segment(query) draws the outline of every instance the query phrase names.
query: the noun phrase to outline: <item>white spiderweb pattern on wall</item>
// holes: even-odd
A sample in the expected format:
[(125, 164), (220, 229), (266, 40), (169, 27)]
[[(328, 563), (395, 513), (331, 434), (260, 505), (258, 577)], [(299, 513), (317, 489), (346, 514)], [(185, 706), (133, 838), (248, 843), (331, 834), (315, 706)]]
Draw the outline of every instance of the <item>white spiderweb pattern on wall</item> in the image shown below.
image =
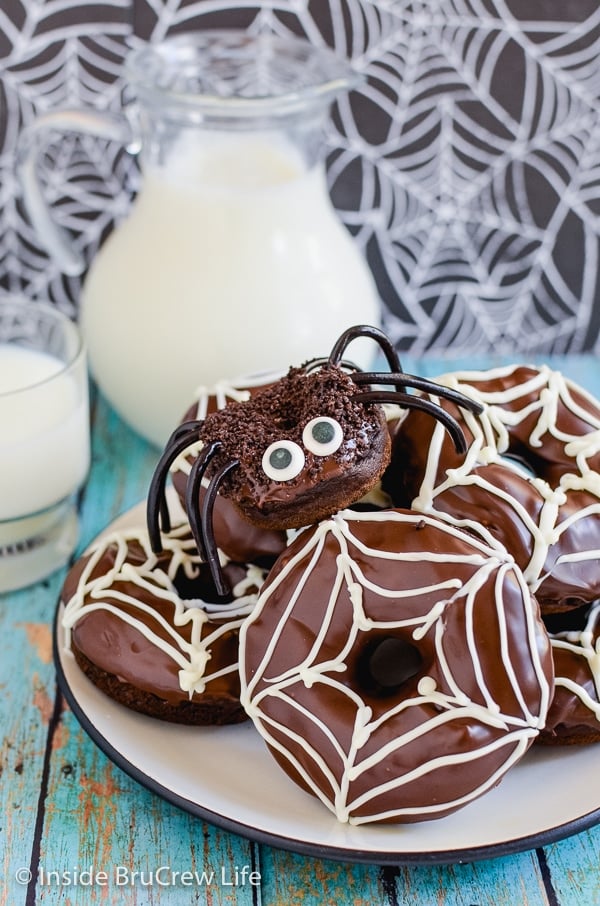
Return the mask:
[[(575, 351), (592, 346), (599, 332), (600, 302), (597, 280), (600, 179), (598, 100), (600, 81), (600, 10), (594, 2), (578, 2), (578, 21), (555, 0), (541, 4), (535, 0), (333, 0), (328, 4), (300, 0), (231, 6), (216, 0), (174, 3), (113, 0), (85, 12), (65, 0), (62, 4), (29, 3), (18, 29), (0, 12), (0, 24), (8, 49), (2, 60), (6, 121), (1, 158), (1, 271), (3, 286), (54, 299), (62, 308), (75, 309), (80, 282), (63, 277), (47, 260), (20, 209), (11, 165), (17, 129), (40, 111), (66, 105), (88, 104), (116, 110), (120, 102), (120, 64), (128, 43), (140, 39), (159, 40), (170, 32), (234, 22), (255, 30), (292, 31), (317, 44), (328, 43), (350, 59), (366, 79), (361, 88), (337, 106), (330, 132), (329, 176), (332, 195), (342, 217), (366, 253), (386, 305), (386, 327), (400, 348), (416, 353), (451, 348), (455, 352)], [(138, 179), (136, 165), (120, 148), (70, 136), (50, 147), (45, 168), (49, 197), (57, 202), (57, 219), (73, 231), (89, 261), (113, 222), (124, 216)], [(60, 174), (66, 171), (71, 179), (67, 195)]]

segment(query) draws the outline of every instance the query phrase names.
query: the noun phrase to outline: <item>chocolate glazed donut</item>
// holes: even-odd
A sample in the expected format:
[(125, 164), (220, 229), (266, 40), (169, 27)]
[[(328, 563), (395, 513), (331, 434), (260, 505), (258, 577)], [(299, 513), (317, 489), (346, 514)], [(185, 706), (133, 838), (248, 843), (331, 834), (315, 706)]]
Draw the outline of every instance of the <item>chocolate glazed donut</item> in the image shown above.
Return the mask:
[(544, 621), (549, 632), (555, 668), (555, 690), (544, 728), (539, 737), (539, 742), (549, 745), (600, 743), (600, 600), (588, 607), (547, 617)]
[(552, 666), (549, 642), (536, 605), (511, 557), (435, 519), (400, 510), (360, 514), (346, 510), (300, 533), (268, 576), (257, 606), (241, 628), (240, 639), (241, 702), (278, 762), (296, 783), (319, 798), (342, 822), (413, 822), (448, 815), (496, 785), (507, 770), (521, 758), (542, 728), (551, 696)]
[(396, 505), (436, 515), (448, 523), (477, 534), (489, 543), (505, 546), (522, 569), (545, 614), (587, 604), (600, 597), (600, 405), (591, 395), (548, 367), (512, 366), (485, 372), (461, 372), (442, 376), (437, 382), (471, 396), (485, 407), (481, 415), (459, 410), (443, 399), (435, 400), (459, 419), (469, 442), (466, 457), (459, 457), (437, 427), (417, 411), (407, 412), (395, 436), (392, 460), (382, 484)]
[(162, 720), (195, 725), (238, 723), (246, 718), (239, 701), (238, 640), (240, 624), (253, 607), (266, 572), (251, 564), (225, 563), (224, 568), (234, 591), (229, 599), (218, 598), (207, 566), (201, 562), (188, 526), (183, 524), (164, 537), (164, 549), (158, 557), (152, 553), (145, 529), (134, 528), (107, 533), (70, 570), (63, 586), (65, 645), (88, 678), (108, 696), (131, 709)]

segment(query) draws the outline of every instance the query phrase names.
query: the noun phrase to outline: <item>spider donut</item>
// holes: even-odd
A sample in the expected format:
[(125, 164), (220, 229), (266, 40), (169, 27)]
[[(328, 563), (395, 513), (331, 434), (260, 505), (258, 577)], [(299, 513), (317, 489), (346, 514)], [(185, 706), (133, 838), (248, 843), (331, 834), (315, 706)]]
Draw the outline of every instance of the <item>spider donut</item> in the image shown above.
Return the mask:
[(430, 397), (459, 419), (469, 444), (466, 456), (458, 457), (441, 432), (417, 412), (408, 412), (395, 436), (393, 456), (383, 484), (395, 504), (435, 515), (447, 522), (481, 535), (489, 544), (501, 543), (513, 554), (545, 613), (579, 607), (600, 597), (600, 404), (588, 393), (549, 367), (512, 366), (485, 372), (450, 373), (438, 379), (440, 384), (464, 393), (482, 405), (481, 414), (457, 408), (443, 397)]
[(552, 662), (548, 640), (535, 603), (511, 557), (437, 520), (407, 511), (392, 510), (361, 514), (347, 510), (300, 532), (268, 575), (257, 605), (240, 631), (241, 702), (277, 761), (297, 784), (320, 799), (342, 822), (417, 822), (449, 814), (495, 786), (510, 767), (519, 761), (543, 727), (552, 688)]
[[(455, 418), (438, 405), (405, 390), (409, 388), (432, 391), (476, 412), (481, 407), (453, 389), (440, 388), (425, 379), (403, 373), (395, 350), (383, 333), (375, 328), (362, 326), (349, 329), (341, 336), (327, 359), (315, 360), (302, 367), (292, 368), (284, 377), (249, 398), (180, 425), (172, 435), (157, 466), (148, 494), (148, 528), (154, 551), (161, 550), (160, 529), (169, 527), (165, 496), (165, 482), (172, 463), (194, 443), (198, 452), (186, 484), (186, 510), (201, 556), (211, 566), (217, 587), (227, 591), (220, 573), (212, 527), (216, 492), (230, 499), (247, 522), (268, 530), (296, 529), (318, 521), (354, 503), (375, 486), (390, 461), (390, 435), (382, 402), (418, 409), (441, 422), (458, 450), (464, 449), (464, 435)], [(391, 372), (366, 374), (348, 366), (342, 359), (348, 344), (357, 337), (371, 337), (381, 346)], [(210, 479), (202, 503), (198, 505), (199, 489), (205, 475)], [(380, 386), (392, 384), (393, 390)]]

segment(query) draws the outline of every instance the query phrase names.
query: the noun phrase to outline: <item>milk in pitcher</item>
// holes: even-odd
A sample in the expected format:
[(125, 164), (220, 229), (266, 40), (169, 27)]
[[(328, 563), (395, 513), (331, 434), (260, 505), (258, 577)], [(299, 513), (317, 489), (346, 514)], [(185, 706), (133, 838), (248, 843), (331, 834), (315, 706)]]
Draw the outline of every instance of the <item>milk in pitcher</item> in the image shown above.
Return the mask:
[[(213, 385), (217, 380), (268, 369), (299, 365), (313, 357), (327, 355), (338, 336), (353, 323), (378, 323), (379, 307), (372, 277), (351, 236), (338, 218), (329, 197), (322, 163), (307, 169), (298, 151), (278, 133), (197, 132), (180, 137), (161, 166), (154, 162), (145, 167), (142, 188), (127, 219), (110, 236), (98, 254), (84, 286), (81, 317), (93, 373), (102, 375), (101, 390), (130, 425), (161, 446), (193, 400), (197, 387)], [(350, 351), (358, 365), (367, 366), (371, 349), (359, 342)]]

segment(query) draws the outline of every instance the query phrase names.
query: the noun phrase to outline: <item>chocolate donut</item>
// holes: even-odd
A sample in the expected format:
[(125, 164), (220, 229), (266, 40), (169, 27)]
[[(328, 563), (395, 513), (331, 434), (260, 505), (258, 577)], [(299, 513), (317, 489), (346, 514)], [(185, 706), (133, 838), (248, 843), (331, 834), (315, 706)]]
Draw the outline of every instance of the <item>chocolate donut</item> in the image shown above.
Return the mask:
[(198, 725), (236, 723), (246, 718), (239, 702), (238, 639), (240, 625), (255, 604), (265, 572), (254, 565), (228, 563), (223, 567), (234, 591), (228, 600), (218, 599), (207, 566), (201, 563), (188, 526), (180, 526), (164, 537), (162, 554), (152, 554), (145, 528), (108, 533), (69, 571), (61, 594), (65, 606), (62, 620), (67, 644), (81, 669), (103, 692), (130, 709), (168, 721)]
[(406, 823), (446, 816), (494, 786), (525, 753), (543, 726), (552, 690), (552, 662), (549, 642), (536, 604), (510, 556), (435, 519), (402, 510), (357, 513), (346, 510), (298, 534), (268, 576), (257, 604), (240, 632), (241, 702), (278, 762), (297, 784), (320, 799), (341, 821)]
[(545, 619), (550, 638), (555, 668), (555, 690), (548, 714), (546, 724), (539, 737), (539, 742), (549, 745), (584, 744), (600, 742), (600, 601), (590, 606), (563, 614), (556, 614)]
[(415, 410), (407, 413), (395, 435), (392, 462), (382, 482), (395, 504), (438, 516), (448, 523), (478, 534), (488, 543), (504, 545), (519, 565), (545, 613), (577, 607), (600, 597), (600, 404), (587, 392), (548, 367), (511, 366), (484, 372), (460, 372), (439, 377), (438, 383), (459, 390), (484, 405), (482, 415), (460, 410), (442, 398), (430, 397), (460, 420), (468, 441), (467, 455), (459, 457), (438, 426)]

